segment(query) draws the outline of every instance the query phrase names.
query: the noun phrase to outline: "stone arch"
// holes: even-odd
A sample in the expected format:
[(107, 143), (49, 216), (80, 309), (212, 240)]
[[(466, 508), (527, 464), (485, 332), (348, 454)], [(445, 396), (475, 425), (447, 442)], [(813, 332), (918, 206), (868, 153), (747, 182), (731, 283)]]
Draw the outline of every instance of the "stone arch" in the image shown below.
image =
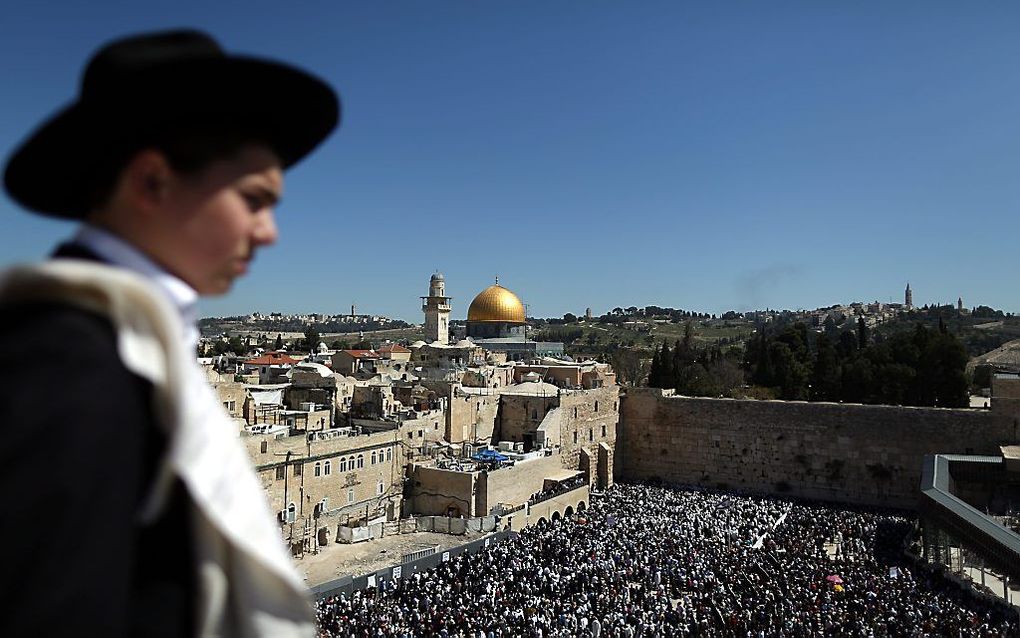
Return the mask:
[(554, 511), (552, 515), (552, 519), (553, 521), (557, 521), (561, 519), (562, 517), (559, 511)]
[(569, 518), (569, 517), (573, 515), (574, 511), (572, 507), (568, 505), (565, 509), (564, 512), (564, 516)]
[(542, 517), (540, 517), (538, 521), (538, 522), (539, 525), (543, 525), (547, 523), (548, 522), (546, 518)]
[(585, 510), (586, 508), (586, 504), (583, 500), (578, 503), (577, 510), (579, 513)]

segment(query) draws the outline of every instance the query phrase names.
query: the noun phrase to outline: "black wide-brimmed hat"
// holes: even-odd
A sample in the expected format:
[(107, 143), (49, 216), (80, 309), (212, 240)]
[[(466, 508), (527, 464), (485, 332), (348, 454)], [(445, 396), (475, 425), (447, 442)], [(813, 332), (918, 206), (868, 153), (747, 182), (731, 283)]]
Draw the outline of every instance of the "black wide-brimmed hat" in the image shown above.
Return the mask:
[(78, 99), (42, 124), (9, 158), (4, 175), (5, 188), (12, 198), (31, 211), (54, 217), (80, 218), (88, 214), (88, 198), (95, 174), (88, 169), (111, 151), (140, 150), (154, 135), (167, 130), (186, 130), (192, 124), (206, 130), (221, 123), (271, 147), (287, 168), (311, 152), (338, 125), (340, 114), (339, 97), (321, 80), (297, 68), (277, 62), (225, 53), (212, 37), (190, 29), (128, 37), (107, 44), (94, 55), (85, 69)]

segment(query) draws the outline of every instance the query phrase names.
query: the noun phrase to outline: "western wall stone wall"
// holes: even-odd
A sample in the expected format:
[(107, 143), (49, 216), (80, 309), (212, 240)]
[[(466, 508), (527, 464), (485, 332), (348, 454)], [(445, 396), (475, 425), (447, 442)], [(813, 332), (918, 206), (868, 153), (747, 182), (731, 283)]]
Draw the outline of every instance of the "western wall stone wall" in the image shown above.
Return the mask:
[(936, 453), (998, 454), (998, 446), (1016, 440), (1016, 416), (994, 410), (970, 410), (820, 403), (720, 399), (667, 396), (659, 389), (628, 389), (621, 402), (620, 430), (614, 467), (618, 478), (630, 480), (652, 479), (724, 489), (748, 490), (851, 503), (912, 508), (916, 505), (923, 455)]

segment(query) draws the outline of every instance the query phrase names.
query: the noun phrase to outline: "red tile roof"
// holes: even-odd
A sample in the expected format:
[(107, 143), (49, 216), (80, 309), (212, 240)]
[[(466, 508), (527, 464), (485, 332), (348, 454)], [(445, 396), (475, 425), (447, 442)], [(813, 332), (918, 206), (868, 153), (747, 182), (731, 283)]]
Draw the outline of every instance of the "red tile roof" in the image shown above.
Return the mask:
[(258, 358), (248, 360), (243, 363), (250, 365), (255, 365), (259, 366), (266, 365), (292, 365), (303, 360), (303, 356), (294, 357), (289, 355), (285, 352), (279, 351), (275, 351), (266, 353)]
[(355, 358), (361, 359), (364, 358), (379, 358), (379, 354), (373, 350), (343, 350), (343, 352)]
[(407, 348), (399, 344), (389, 344), (381, 346), (378, 350), (379, 353), (410, 353), (411, 351)]

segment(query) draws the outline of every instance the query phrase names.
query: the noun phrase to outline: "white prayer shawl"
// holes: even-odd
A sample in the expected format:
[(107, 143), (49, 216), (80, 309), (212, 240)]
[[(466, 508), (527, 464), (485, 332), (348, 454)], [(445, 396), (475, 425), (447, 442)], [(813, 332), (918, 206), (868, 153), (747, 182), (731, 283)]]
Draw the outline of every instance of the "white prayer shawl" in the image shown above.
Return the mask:
[(7, 302), (57, 301), (108, 317), (116, 331), (118, 354), (128, 369), (153, 383), (156, 417), (167, 432), (169, 443), (154, 486), (140, 513), (141, 522), (152, 521), (162, 510), (175, 476), (181, 479), (189, 496), (198, 584), (198, 633), (203, 636), (315, 636), (314, 622), (307, 591), (287, 553), (264, 494), (236, 431), (212, 390), (198, 370), (194, 352), (188, 352), (181, 341), (182, 327), (177, 313), (165, 297), (152, 289), (152, 283), (130, 271), (89, 261), (62, 259), (8, 270), (0, 280), (0, 300)]

